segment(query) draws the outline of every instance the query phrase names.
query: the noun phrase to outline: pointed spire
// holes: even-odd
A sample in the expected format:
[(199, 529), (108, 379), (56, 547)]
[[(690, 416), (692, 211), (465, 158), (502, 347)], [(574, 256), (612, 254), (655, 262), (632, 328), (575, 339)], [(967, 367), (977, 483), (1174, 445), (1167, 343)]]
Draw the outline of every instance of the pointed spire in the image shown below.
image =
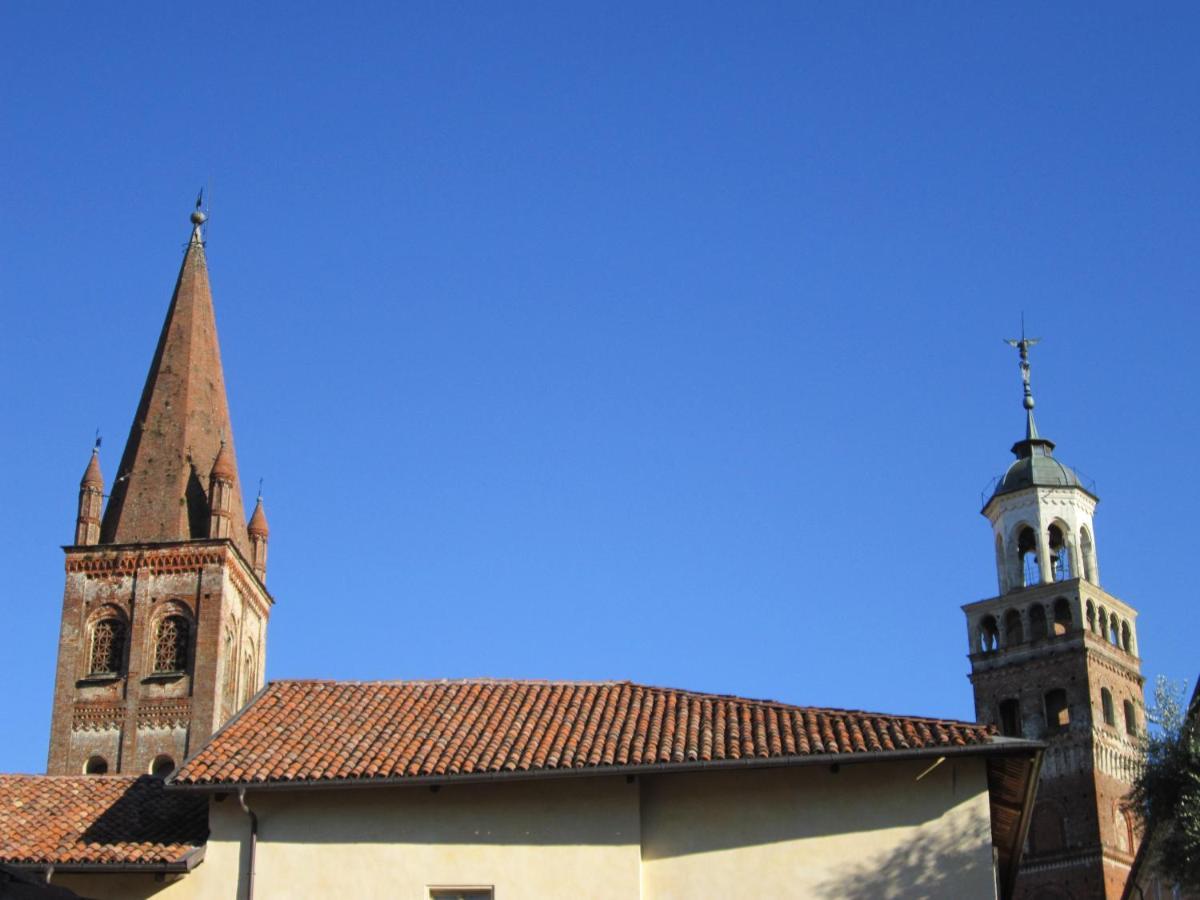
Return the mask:
[(101, 528), (102, 543), (164, 542), (206, 538), (209, 533), (209, 479), (220, 456), (226, 457), (220, 464), (232, 486), (229, 499), (230, 538), (246, 556), (250, 555), (241, 495), (237, 483), (236, 461), (201, 227), (208, 218), (198, 207), (191, 215), (192, 230), (172, 298), (112, 490)]
[(265, 585), (267, 558), (267, 548), (269, 536), (269, 529), (263, 505), (261, 486), (255, 508), (247, 527), (251, 548), (250, 560), (252, 568)]
[(247, 529), (249, 534), (253, 536), (269, 537), (269, 528), (263, 504), (261, 492), (257, 498), (256, 505), (248, 524)]
[(226, 442), (222, 440), (210, 473), (211, 478), (219, 478), (230, 481), (236, 480), (237, 473), (236, 464), (231, 453), (228, 449)]
[(104, 484), (98, 456), (100, 442), (98, 437), (91, 456), (80, 482), (74, 543), (79, 546), (93, 545), (99, 541)]
[(92, 449), (91, 457), (80, 482), (80, 487), (95, 487), (103, 491), (103, 478), (98, 457), (99, 447), (97, 446)]

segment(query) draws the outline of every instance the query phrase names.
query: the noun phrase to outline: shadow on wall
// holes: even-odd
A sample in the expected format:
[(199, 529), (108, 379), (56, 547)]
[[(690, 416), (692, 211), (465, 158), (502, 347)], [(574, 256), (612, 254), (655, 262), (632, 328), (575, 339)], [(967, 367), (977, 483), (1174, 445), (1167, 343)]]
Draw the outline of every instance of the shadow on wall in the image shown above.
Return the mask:
[(842, 874), (819, 885), (814, 896), (831, 900), (879, 900), (883, 898), (947, 898), (960, 898), (963, 883), (985, 883), (992, 876), (983, 869), (990, 866), (978, 849), (981, 842), (991, 843), (990, 824), (986, 817), (974, 813), (962, 828), (919, 833), (886, 853), (851, 866)]

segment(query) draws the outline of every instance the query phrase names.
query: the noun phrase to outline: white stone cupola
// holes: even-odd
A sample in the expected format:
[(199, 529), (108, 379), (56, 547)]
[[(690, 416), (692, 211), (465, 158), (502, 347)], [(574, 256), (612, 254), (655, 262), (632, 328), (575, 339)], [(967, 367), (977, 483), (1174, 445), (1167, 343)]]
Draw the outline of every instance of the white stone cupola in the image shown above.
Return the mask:
[(1023, 404), (1026, 414), (1026, 435), (1011, 447), (1016, 459), (997, 482), (981, 513), (992, 523), (1000, 595), (1034, 585), (1078, 578), (1099, 586), (1099, 578), (1093, 517), (1098, 498), (1072, 469), (1053, 457), (1054, 442), (1040, 436), (1034, 419), (1028, 351), (1038, 340), (1023, 338), (1009, 342), (1019, 350), (1024, 393)]

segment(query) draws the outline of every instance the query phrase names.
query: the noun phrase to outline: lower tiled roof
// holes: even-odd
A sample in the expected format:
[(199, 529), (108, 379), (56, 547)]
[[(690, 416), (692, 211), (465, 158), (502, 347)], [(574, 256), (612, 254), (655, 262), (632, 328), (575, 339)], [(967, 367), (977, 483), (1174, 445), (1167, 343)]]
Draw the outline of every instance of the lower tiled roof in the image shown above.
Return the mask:
[(994, 732), (985, 726), (956, 721), (793, 706), (780, 703), (615, 682), (602, 683), (472, 680), (425, 682), (372, 682), (287, 681), (271, 683), (242, 713), (223, 728), (171, 780), (179, 785), (293, 784), (478, 776), (497, 773), (547, 773), (610, 768), (660, 770), (736, 760), (796, 760), (819, 755), (887, 754), (988, 745)]
[(148, 869), (186, 865), (189, 856), (205, 843), (207, 835), (207, 803), (205, 798), (164, 791), (162, 780), (148, 776), (72, 776), (0, 775), (0, 863), (35, 864), (69, 868), (74, 865), (137, 865)]

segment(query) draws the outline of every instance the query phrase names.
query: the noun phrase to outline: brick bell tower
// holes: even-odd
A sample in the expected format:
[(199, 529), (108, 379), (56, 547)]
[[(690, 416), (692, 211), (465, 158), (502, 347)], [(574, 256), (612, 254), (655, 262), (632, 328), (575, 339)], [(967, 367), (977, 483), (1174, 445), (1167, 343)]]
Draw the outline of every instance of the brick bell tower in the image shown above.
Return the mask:
[(1101, 589), (1093, 517), (1098, 498), (1071, 469), (1053, 457), (1054, 443), (1040, 436), (1034, 420), (1028, 353), (1037, 340), (1023, 338), (1008, 342), (1019, 350), (1026, 416), (1026, 436), (1011, 448), (1016, 457), (981, 510), (993, 528), (999, 595), (963, 607), (967, 621), (977, 720), (996, 725), (1006, 735), (1045, 740), (1048, 744), (1016, 891), (1018, 898), (1120, 898), (1139, 839), (1123, 806), (1137, 767), (1139, 734), (1144, 727), (1143, 679), (1137, 652), (1136, 609)]
[(178, 279), (106, 508), (98, 449), (94, 449), (81, 483), (74, 543), (64, 548), (66, 573), (48, 763), (48, 774), (168, 774), (262, 685), (267, 623), (273, 601), (265, 587), (268, 528), (260, 497), (249, 524), (244, 513), (208, 276), (202, 227), (206, 219), (198, 204)]

